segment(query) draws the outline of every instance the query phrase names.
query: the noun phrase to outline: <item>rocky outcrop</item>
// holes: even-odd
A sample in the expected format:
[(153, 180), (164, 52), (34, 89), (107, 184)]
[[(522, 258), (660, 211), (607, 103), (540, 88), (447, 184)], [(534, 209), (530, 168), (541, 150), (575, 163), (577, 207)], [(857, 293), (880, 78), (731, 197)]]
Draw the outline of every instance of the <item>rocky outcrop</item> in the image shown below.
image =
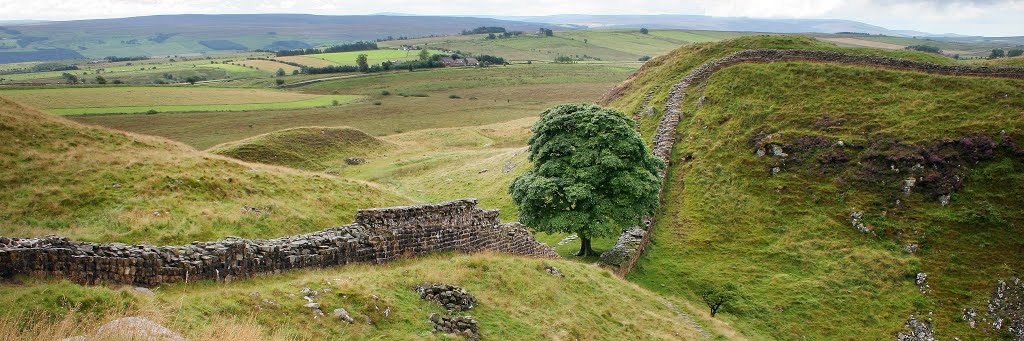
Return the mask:
[[(1024, 68), (997, 68), (955, 65), (943, 65), (889, 57), (851, 54), (829, 51), (765, 49), (752, 49), (737, 52), (722, 58), (710, 61), (694, 69), (670, 89), (662, 118), (658, 125), (653, 139), (652, 150), (655, 156), (670, 166), (672, 149), (676, 141), (676, 133), (683, 111), (681, 104), (690, 86), (705, 82), (716, 72), (727, 67), (744, 63), (764, 63), (786, 61), (801, 61), (861, 65), (896, 70), (960, 76), (974, 76), (1024, 79)], [(621, 276), (631, 271), (649, 241), (654, 223), (654, 217), (646, 217), (645, 222), (646, 233), (640, 242), (629, 252), (630, 260), (610, 264), (618, 267), (617, 271)], [(662, 180), (662, 193), (668, 166), (658, 173)], [(633, 244), (629, 238), (620, 237), (620, 241), (629, 240), (631, 245), (616, 245), (615, 248), (630, 248)], [(949, 198), (948, 194), (938, 198), (944, 205), (948, 204)], [(639, 110), (648, 106), (647, 101), (654, 95), (648, 94)], [(782, 167), (771, 167), (771, 173), (776, 174), (782, 171)], [(959, 182), (951, 184), (939, 184), (946, 187), (956, 186)], [(615, 93), (621, 92), (621, 88), (611, 90)], [(623, 235), (633, 233), (627, 230)], [(606, 98), (616, 98), (614, 95)]]
[(276, 273), (289, 269), (332, 266), (357, 262), (382, 263), (405, 257), (422, 255), (435, 252), (460, 252), (465, 253), (492, 251), (535, 257), (553, 258), (558, 256), (552, 248), (537, 241), (527, 229), (518, 223), (503, 224), (498, 219), (499, 211), (476, 208), (476, 199), (464, 199), (435, 204), (358, 210), (354, 223), (308, 234), (265, 240), (231, 237), (215, 242), (196, 242), (182, 246), (157, 246), (114, 243), (102, 244), (73, 241), (61, 237), (17, 238), (0, 237), (0, 276), (30, 275), (53, 276), (84, 284), (115, 283), (150, 286), (171, 282), (206, 280), (227, 281), (263, 273)]

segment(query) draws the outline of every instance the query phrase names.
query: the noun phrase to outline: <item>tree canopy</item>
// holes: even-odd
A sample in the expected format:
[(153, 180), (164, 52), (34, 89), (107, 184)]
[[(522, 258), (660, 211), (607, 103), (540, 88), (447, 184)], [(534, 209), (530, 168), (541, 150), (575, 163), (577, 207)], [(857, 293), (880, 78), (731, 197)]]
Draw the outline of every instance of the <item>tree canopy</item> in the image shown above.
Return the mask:
[(533, 168), (513, 180), (508, 190), (519, 209), (521, 222), (537, 230), (547, 232), (575, 232), (581, 239), (582, 243), (579, 255), (591, 255), (590, 238), (614, 235), (629, 227), (640, 224), (643, 216), (652, 213), (657, 206), (660, 181), (657, 173), (665, 164), (655, 157), (634, 128), (634, 122), (620, 112), (590, 104), (565, 104), (548, 109), (542, 113), (540, 119), (533, 127), (533, 135), (529, 141), (529, 158), (533, 163)]

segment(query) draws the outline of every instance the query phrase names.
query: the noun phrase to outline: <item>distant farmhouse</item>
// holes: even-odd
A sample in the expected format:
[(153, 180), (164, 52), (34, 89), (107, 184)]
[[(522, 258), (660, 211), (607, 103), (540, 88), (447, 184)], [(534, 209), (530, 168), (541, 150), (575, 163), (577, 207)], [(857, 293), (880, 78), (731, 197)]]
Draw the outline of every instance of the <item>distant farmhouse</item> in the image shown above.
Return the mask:
[(463, 59), (448, 57), (442, 57), (437, 59), (448, 67), (476, 66), (479, 66), (479, 61), (475, 58), (463, 58)]

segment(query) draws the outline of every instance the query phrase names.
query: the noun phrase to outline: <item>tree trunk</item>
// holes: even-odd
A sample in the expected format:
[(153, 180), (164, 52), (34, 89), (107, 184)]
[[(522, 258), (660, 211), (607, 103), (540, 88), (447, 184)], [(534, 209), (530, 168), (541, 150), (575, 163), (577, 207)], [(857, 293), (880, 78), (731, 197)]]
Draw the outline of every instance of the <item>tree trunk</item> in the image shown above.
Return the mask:
[(576, 256), (582, 257), (586, 257), (594, 254), (594, 253), (591, 247), (591, 239), (587, 237), (580, 237), (581, 243), (581, 247), (579, 251)]

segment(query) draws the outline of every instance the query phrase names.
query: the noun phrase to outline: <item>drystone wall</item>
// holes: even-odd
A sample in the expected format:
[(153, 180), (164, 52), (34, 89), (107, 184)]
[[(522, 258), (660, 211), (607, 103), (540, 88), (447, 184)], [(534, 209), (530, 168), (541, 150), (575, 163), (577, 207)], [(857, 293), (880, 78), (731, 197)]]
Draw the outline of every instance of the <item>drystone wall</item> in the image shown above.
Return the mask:
[[(762, 49), (752, 49), (737, 52), (722, 58), (710, 61), (693, 70), (670, 89), (665, 105), (664, 114), (657, 127), (653, 140), (652, 153), (670, 166), (672, 149), (676, 141), (677, 127), (683, 113), (681, 104), (690, 86), (704, 83), (718, 70), (741, 63), (763, 63), (789, 61), (801, 61), (868, 66), (895, 70), (921, 72), (946, 75), (993, 77), (1017, 79), (1024, 79), (1024, 68), (999, 68), (952, 65), (943, 65), (882, 56), (856, 55), (829, 51)], [(639, 242), (635, 241), (636, 232), (627, 229), (607, 256), (601, 256), (610, 265), (617, 266), (619, 275), (624, 275), (632, 270), (652, 236), (654, 216), (644, 218), (644, 227), (646, 231)], [(662, 180), (662, 188), (658, 195), (662, 196), (667, 168), (659, 173)], [(646, 112), (648, 108), (640, 108), (637, 112)]]
[(62, 237), (16, 238), (0, 237), (0, 276), (7, 277), (22, 274), (60, 277), (83, 284), (114, 283), (150, 286), (172, 282), (206, 280), (228, 281), (263, 273), (274, 273), (290, 269), (331, 266), (357, 262), (382, 263), (404, 257), (422, 255), (435, 252), (470, 252), (493, 251), (535, 257), (553, 258), (558, 256), (552, 248), (535, 240), (531, 233), (519, 223), (502, 224), (498, 218), (498, 211), (478, 209), (474, 198), (435, 204), (358, 210), (354, 223), (313, 233), (268, 240), (256, 240), (231, 237), (215, 242), (196, 242), (182, 246), (155, 246), (114, 243), (102, 244), (72, 241)]

